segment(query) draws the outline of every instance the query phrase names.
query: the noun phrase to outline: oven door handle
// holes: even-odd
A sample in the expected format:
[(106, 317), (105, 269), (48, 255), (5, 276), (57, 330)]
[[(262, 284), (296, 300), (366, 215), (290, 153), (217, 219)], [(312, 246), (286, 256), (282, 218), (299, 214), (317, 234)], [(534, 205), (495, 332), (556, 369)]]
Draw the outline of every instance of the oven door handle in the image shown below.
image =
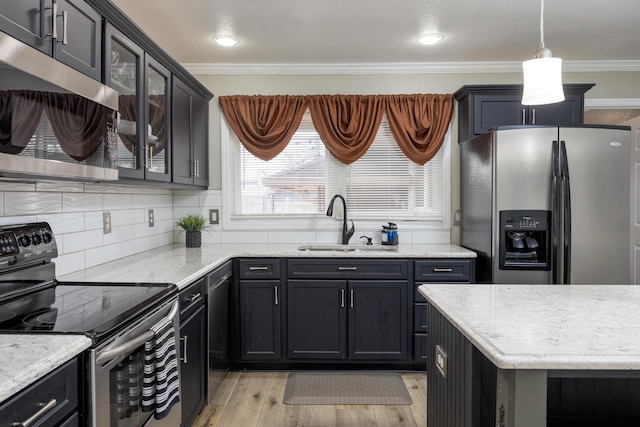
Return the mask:
[[(100, 365), (103, 365), (114, 359), (135, 349), (154, 337), (154, 331), (148, 330), (140, 335), (124, 343), (104, 352), (97, 356), (96, 363)], [(177, 314), (179, 306), (177, 301), (173, 303), (170, 311), (167, 316), (167, 319), (171, 321)]]

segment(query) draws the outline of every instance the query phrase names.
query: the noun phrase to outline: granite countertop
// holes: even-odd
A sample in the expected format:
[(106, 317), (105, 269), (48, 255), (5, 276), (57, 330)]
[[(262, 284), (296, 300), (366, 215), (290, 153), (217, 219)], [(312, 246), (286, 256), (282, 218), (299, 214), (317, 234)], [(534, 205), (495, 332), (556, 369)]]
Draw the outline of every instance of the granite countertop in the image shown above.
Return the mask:
[(418, 290), (468, 339), (496, 366), (503, 369), (528, 369), (623, 370), (640, 369), (640, 342), (637, 338), (640, 324), (640, 287), (631, 285), (464, 285), (421, 285)]
[(0, 335), (0, 379), (0, 402), (4, 401), (90, 347), (91, 341), (88, 337), (77, 335), (34, 334), (30, 335), (13, 334)]
[[(299, 244), (205, 244), (199, 248), (187, 248), (182, 244), (173, 244), (83, 270), (57, 277), (62, 281), (115, 282), (142, 282), (175, 283), (181, 289), (234, 257), (266, 257), (349, 258), (476, 258), (475, 252), (451, 244), (426, 244), (398, 245), (397, 251), (298, 251)], [(357, 249), (359, 245), (349, 245)]]

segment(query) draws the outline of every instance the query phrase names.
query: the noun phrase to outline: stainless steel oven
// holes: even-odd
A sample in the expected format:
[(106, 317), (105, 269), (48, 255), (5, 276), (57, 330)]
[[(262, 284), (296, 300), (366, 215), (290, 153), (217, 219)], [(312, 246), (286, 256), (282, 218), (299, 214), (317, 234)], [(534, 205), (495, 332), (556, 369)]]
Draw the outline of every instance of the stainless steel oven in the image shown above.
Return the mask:
[[(91, 400), (90, 404), (92, 417), (91, 424), (95, 426), (128, 427), (157, 426), (178, 427), (181, 421), (181, 405), (179, 401), (173, 405), (168, 415), (161, 419), (156, 419), (153, 412), (144, 412), (142, 403), (144, 384), (145, 343), (155, 336), (152, 327), (166, 318), (172, 323), (175, 332), (179, 332), (178, 299), (172, 299), (147, 316), (99, 346), (89, 351), (91, 374), (92, 379), (90, 396)], [(175, 376), (180, 374), (176, 363)]]
[(26, 224), (0, 227), (0, 333), (36, 334), (40, 333), (81, 334), (92, 339), (92, 346), (83, 356), (84, 379), (82, 389), (86, 402), (82, 409), (81, 425), (92, 427), (176, 427), (180, 425), (181, 411), (179, 380), (179, 339), (178, 290), (174, 284), (61, 282), (55, 279), (55, 267), (52, 261), (57, 255), (55, 236), (47, 223)]

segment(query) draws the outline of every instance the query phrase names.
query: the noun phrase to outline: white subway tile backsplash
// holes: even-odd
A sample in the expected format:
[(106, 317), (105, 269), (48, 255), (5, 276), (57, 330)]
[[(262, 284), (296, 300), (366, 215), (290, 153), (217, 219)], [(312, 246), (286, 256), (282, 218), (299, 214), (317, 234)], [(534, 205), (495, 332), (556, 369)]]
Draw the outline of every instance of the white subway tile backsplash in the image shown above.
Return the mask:
[(173, 207), (173, 196), (169, 194), (146, 194), (144, 195), (137, 195), (132, 198), (132, 208), (155, 207)]
[(36, 183), (36, 191), (61, 192), (84, 192), (84, 183), (66, 182), (59, 182), (40, 182)]
[(283, 231), (270, 231), (268, 234), (268, 240), (270, 244), (283, 243), (297, 243), (306, 244), (315, 242), (316, 233), (312, 231), (292, 231), (287, 230)]
[(128, 241), (117, 244), (119, 258), (123, 258), (137, 253), (143, 252), (145, 249), (144, 239), (133, 239)]
[(163, 234), (158, 234), (144, 238), (144, 244), (145, 250), (149, 250), (164, 246), (173, 243), (173, 233), (165, 233)]
[(220, 191), (206, 191), (199, 195), (199, 205), (207, 207), (222, 207), (222, 195)]
[(103, 209), (106, 210), (124, 209), (128, 209), (132, 208), (132, 197), (136, 197), (129, 194), (103, 194)]
[(132, 225), (147, 224), (146, 209), (128, 209), (126, 210), (117, 210), (111, 211), (112, 224), (117, 226), (120, 225)]
[(173, 197), (173, 206), (184, 207), (195, 207), (200, 206), (199, 192), (184, 191), (176, 192)]
[(0, 225), (10, 225), (26, 223), (35, 222), (37, 221), (37, 215), (25, 215), (23, 216), (14, 216), (0, 217)]
[(3, 216), (4, 214), (4, 193), (0, 193), (0, 216)]
[(62, 193), (63, 211), (66, 212), (77, 212), (98, 211), (103, 209), (103, 194), (71, 193)]
[(85, 253), (85, 258), (86, 268), (92, 267), (101, 264), (118, 259), (119, 258), (118, 249), (117, 245), (112, 245), (102, 246), (98, 248), (86, 250)]
[(62, 200), (59, 193), (49, 193), (35, 192), (20, 191), (16, 192), (4, 192), (4, 211), (6, 216), (52, 213), (57, 213), (62, 212)]
[(69, 233), (62, 236), (63, 238), (65, 253), (69, 253), (73, 252), (82, 251), (92, 248), (100, 247), (104, 244), (103, 237), (104, 235), (102, 229), (98, 230), (93, 230), (74, 233)]
[(111, 233), (107, 234), (104, 234), (103, 239), (104, 245), (112, 245), (117, 243), (121, 243), (131, 239), (133, 232), (134, 226), (130, 225), (120, 226), (116, 226), (112, 225)]
[(85, 265), (85, 256), (84, 252), (74, 252), (76, 253), (64, 254), (59, 254), (57, 258), (54, 259), (55, 266), (56, 276), (59, 276), (86, 268)]
[(9, 181), (7, 182), (0, 182), (0, 191), (21, 191), (32, 192), (36, 190), (36, 184), (32, 183), (14, 182)]
[(83, 231), (85, 230), (85, 214), (81, 212), (75, 213), (49, 214), (37, 215), (37, 221), (41, 221), (49, 223), (52, 228), (53, 232), (56, 236), (68, 233)]

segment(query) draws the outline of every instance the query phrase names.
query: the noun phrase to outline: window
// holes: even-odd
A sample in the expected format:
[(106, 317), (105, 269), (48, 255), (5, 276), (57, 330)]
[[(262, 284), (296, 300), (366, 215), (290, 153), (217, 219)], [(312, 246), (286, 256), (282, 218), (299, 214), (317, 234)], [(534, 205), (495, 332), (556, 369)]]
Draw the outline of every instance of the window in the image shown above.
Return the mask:
[(385, 116), (372, 146), (365, 155), (350, 165), (341, 164), (328, 152), (314, 128), (308, 109), (299, 128), (286, 148), (276, 157), (268, 162), (257, 159), (244, 148), (233, 131), (228, 128), (229, 160), (228, 165), (229, 191), (232, 218), (244, 217), (248, 218), (287, 217), (306, 215), (324, 215), (328, 201), (335, 194), (342, 194), (347, 200), (350, 219), (376, 219), (392, 217), (398, 219), (425, 219), (442, 220), (445, 214), (445, 177), (444, 154), (449, 143), (449, 133), (438, 154), (424, 166), (413, 163), (404, 155), (393, 138)]

